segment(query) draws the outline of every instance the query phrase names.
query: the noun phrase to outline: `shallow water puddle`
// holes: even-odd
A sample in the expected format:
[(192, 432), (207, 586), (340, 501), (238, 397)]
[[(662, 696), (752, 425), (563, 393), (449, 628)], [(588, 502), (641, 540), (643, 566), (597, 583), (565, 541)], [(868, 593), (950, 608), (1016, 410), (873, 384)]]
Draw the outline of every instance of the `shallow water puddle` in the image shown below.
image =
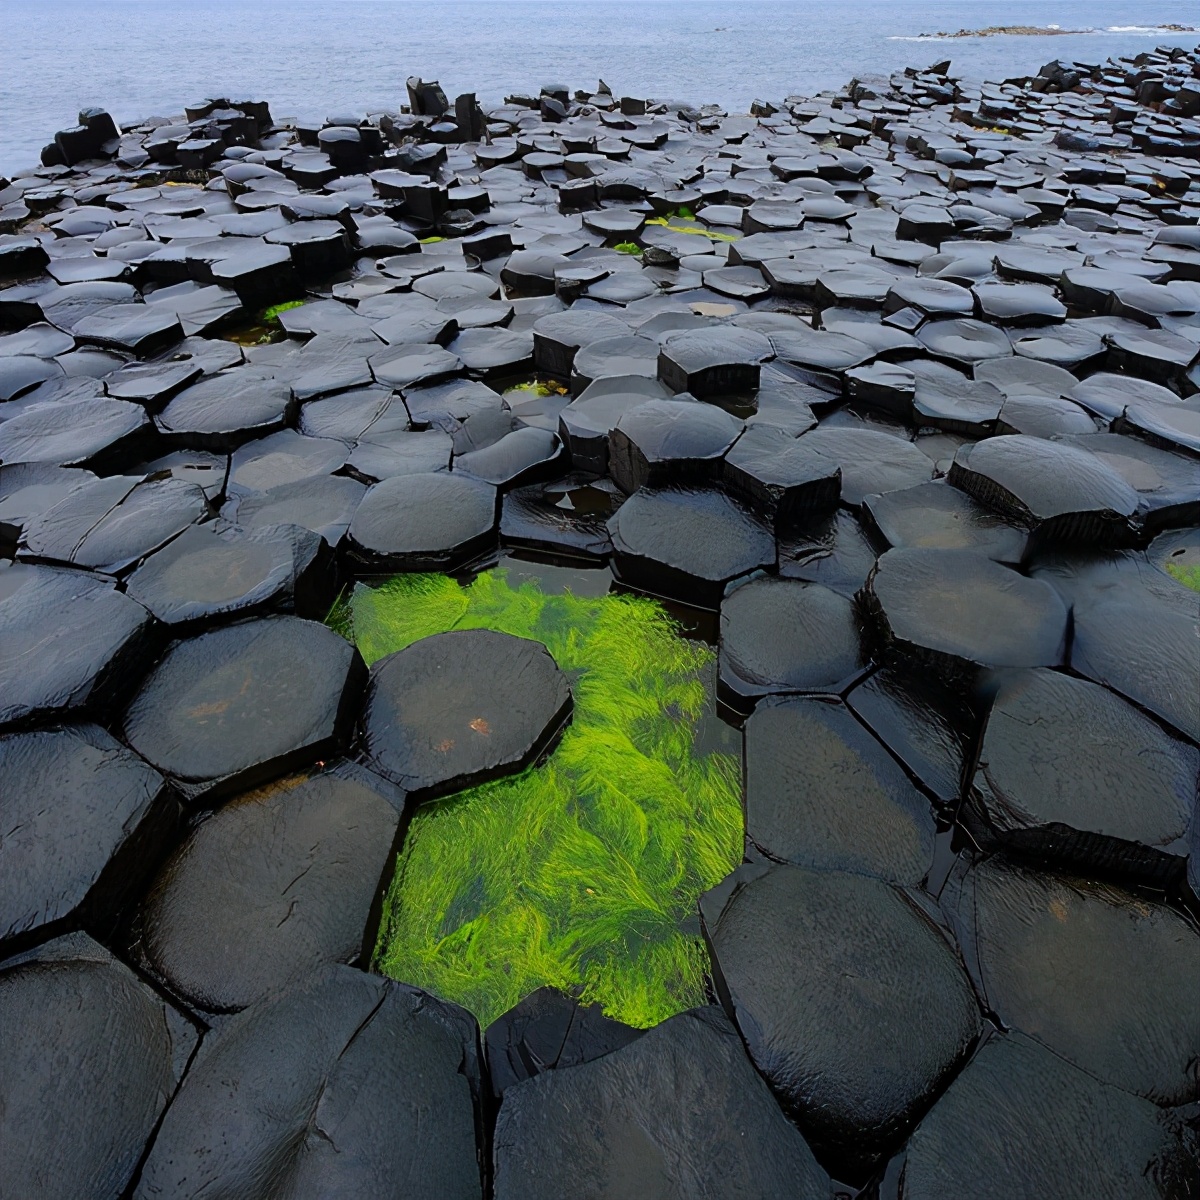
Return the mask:
[(696, 900), (742, 860), (743, 830), (738, 739), (714, 714), (715, 653), (680, 636), (680, 628), (657, 601), (581, 587), (555, 593), (535, 574), (499, 568), (464, 586), (444, 575), (401, 575), (376, 588), (360, 584), (330, 619), (357, 643), (368, 663), (439, 632), (484, 628), (541, 641), (572, 680), (575, 715), (547, 761), (513, 777), (480, 786), (416, 809), (385, 901), (374, 965), (388, 976), (423, 987), (469, 1008), (484, 1027), (537, 988), (549, 984), (601, 1005), (608, 1016), (644, 1028), (703, 1001), (706, 958), (696, 919)]

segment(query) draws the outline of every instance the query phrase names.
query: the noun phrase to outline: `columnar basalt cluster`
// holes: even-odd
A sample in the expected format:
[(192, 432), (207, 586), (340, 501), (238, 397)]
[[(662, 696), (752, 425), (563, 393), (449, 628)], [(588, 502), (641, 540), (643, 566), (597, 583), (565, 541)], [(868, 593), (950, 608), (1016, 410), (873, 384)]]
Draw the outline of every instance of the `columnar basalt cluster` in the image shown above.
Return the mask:
[[(818, 97), (755, 102), (750, 115), (550, 85), (490, 110), (415, 78), (397, 112), (285, 122), (261, 103), (217, 98), (127, 129), (90, 109), (0, 194), (0, 1195), (7, 1197), (651, 1197), (1100, 1197), (1194, 1200), (1200, 1193), (1200, 818), (1200, 51), (1161, 50), (1106, 64), (1055, 62), (1031, 77), (974, 88), (940, 64)], [(578, 685), (542, 644), (493, 629), (443, 631), (372, 662), (325, 617), (350, 586), (403, 572), (473, 575), (516, 553), (590, 568), (600, 582), (715, 614), (720, 696), (743, 736), (745, 861), (698, 902), (711, 1001), (640, 1031), (565, 993), (540, 988), (485, 1029), (452, 1002), (371, 970), (385, 897), (415, 809), (553, 756)]]

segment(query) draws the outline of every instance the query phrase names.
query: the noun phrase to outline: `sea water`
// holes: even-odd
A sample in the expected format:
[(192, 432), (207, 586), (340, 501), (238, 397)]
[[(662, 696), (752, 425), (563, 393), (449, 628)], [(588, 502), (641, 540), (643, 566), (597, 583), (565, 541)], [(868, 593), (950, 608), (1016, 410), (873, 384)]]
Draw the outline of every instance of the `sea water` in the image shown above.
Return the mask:
[[(602, 76), (615, 93), (719, 103), (743, 112), (752, 100), (838, 88), (855, 75), (880, 74), (949, 57), (970, 78), (993, 79), (1030, 72), (1057, 56), (1095, 62), (1164, 44), (1194, 46), (1200, 34), (1163, 32), (1164, 24), (1200, 25), (1197, 0), (607, 0), (184, 0), (0, 0), (0, 173), (35, 166), (40, 149), (58, 129), (73, 124), (80, 107), (103, 105), (123, 122), (176, 113), (192, 100), (233, 94), (268, 99), (276, 116), (318, 117), (399, 107), (408, 74), (439, 79), (448, 95), (474, 90), (485, 103), (553, 81), (591, 89)], [(1002, 25), (1026, 25), (1090, 31), (1072, 36), (1016, 36), (926, 41), (920, 35)]]

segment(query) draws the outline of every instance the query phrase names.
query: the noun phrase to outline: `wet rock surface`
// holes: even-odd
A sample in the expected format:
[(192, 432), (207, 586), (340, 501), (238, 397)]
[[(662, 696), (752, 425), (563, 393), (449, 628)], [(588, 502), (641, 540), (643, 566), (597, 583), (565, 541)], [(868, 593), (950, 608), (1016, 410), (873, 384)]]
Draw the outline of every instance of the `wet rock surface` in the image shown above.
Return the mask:
[[(20, 1034), (5, 1039), (2, 1196), (457, 1195), (790, 1196), (877, 1189), (881, 1196), (1193, 1196), (1196, 1093), (1200, 818), (1196, 812), (1200, 379), (1198, 50), (1160, 47), (1102, 64), (1060, 61), (996, 85), (970, 82), (946, 63), (853, 82), (839, 92), (756, 101), (750, 114), (553, 83), (486, 107), (413, 76), (392, 110), (281, 120), (261, 101), (216, 96), (126, 129), (90, 108), (46, 145), (41, 165), (0, 185), (0, 997)], [(381, 907), (413, 805), (539, 763), (570, 716), (572, 684), (541, 645), (481, 629), (422, 639), (368, 670), (337, 629), (346, 588), (398, 572), (451, 572), (462, 581), (516, 553), (590, 596), (627, 589), (659, 597), (719, 654), (706, 739), (744, 752), (745, 864), (705, 899), (699, 957), (737, 1032), (712, 1004), (639, 1035), (571, 994), (535, 991), (480, 1035), (463, 1013), (371, 974)]]

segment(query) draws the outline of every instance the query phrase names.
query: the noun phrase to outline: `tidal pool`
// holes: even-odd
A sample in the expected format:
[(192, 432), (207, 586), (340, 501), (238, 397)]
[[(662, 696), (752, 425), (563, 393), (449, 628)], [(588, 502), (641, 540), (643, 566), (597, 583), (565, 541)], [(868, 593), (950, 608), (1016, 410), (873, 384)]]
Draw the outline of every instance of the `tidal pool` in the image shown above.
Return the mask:
[(714, 652), (681, 636), (680, 628), (657, 600), (623, 595), (551, 594), (531, 578), (515, 585), (501, 568), (466, 584), (435, 574), (401, 575), (375, 588), (359, 584), (331, 615), (331, 622), (358, 645), (368, 664), (427, 636), (455, 629), (485, 628), (541, 641), (572, 680), (575, 714), (554, 751), (544, 762), (518, 775), (420, 806), (413, 815), (388, 888), (375, 953), (375, 969), (464, 1005), (486, 1026), (538, 987), (550, 985), (601, 1006), (609, 1017), (646, 1028), (703, 1001), (707, 955), (699, 936), (695, 904), (700, 893), (722, 880), (742, 859), (741, 765), (734, 738), (711, 737)]

